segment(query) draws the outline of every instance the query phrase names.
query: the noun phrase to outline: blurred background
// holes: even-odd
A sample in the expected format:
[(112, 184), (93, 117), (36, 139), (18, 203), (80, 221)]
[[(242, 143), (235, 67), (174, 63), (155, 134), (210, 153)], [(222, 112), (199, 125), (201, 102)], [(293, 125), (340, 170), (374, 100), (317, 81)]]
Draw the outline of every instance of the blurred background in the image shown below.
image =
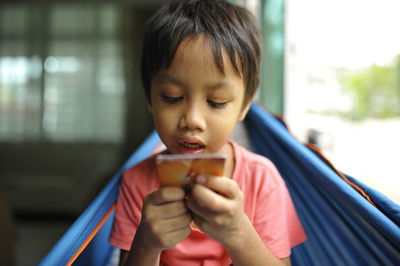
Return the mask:
[[(0, 265), (36, 265), (109, 180), (126, 159), (153, 129), (151, 118), (147, 111), (139, 75), (139, 63), (143, 25), (156, 8), (166, 1), (161, 0), (71, 1), (8, 1), (0, 0)], [(400, 175), (397, 168), (400, 146), (400, 35), (396, 34), (400, 21), (398, 0), (333, 0), (238, 0), (232, 1), (249, 9), (258, 17), (264, 39), (262, 82), (258, 97), (272, 112), (283, 114), (291, 131), (300, 141), (315, 143), (340, 170), (379, 190), (393, 200), (400, 203)]]
[(338, 169), (383, 193), (400, 205), (400, 173), (397, 167), (399, 163), (400, 137), (400, 35), (395, 33), (400, 25), (400, 0), (350, 0), (323, 1), (311, 0), (287, 0), (285, 7), (286, 24), (285, 41), (285, 56), (284, 115), (293, 133), (301, 140), (315, 142)]

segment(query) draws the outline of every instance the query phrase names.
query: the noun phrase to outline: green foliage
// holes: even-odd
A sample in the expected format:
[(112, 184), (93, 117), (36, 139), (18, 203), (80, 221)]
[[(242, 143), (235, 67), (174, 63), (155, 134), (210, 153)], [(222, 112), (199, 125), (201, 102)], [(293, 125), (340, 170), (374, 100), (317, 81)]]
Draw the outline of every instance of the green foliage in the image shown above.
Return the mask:
[(342, 75), (340, 81), (344, 92), (351, 95), (353, 99), (353, 108), (349, 113), (345, 114), (346, 117), (355, 120), (361, 120), (368, 117), (377, 118), (387, 118), (400, 116), (400, 54), (393, 60), (393, 64), (383, 66), (373, 65), (366, 69), (355, 71), (350, 71)]

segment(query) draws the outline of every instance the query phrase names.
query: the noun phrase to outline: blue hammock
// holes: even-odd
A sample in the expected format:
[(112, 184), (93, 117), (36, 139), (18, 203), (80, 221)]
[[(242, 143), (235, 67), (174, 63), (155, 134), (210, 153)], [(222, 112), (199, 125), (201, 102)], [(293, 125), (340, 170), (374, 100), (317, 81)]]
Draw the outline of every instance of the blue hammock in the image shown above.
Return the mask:
[[(273, 161), (284, 178), (293, 200), (300, 219), (308, 237), (308, 241), (294, 248), (291, 257), (292, 265), (400, 265), (400, 206), (390, 200), (383, 195), (348, 176), (342, 177), (319, 156), (293, 138), (282, 123), (257, 104), (253, 104), (245, 120), (253, 151), (269, 158)], [(154, 132), (132, 156), (47, 255), (39, 265), (65, 265), (72, 262), (77, 257), (73, 265), (106, 265), (113, 248), (107, 241), (112, 227), (114, 205), (117, 198), (119, 184), (122, 172), (148, 156), (160, 142), (158, 135)], [(364, 192), (364, 196), (350, 186), (349, 182), (355, 187)], [(87, 247), (85, 242), (91, 241)]]

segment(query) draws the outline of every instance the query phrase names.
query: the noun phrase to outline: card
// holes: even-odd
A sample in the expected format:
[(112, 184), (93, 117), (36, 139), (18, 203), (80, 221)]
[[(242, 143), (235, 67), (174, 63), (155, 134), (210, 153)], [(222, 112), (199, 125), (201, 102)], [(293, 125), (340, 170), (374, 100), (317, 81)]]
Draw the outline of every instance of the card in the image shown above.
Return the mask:
[(156, 157), (157, 172), (161, 187), (162, 186), (185, 186), (191, 183), (193, 179), (200, 175), (209, 176), (223, 176), (226, 157), (223, 155), (194, 154), (182, 155), (181, 154), (177, 155), (161, 154)]

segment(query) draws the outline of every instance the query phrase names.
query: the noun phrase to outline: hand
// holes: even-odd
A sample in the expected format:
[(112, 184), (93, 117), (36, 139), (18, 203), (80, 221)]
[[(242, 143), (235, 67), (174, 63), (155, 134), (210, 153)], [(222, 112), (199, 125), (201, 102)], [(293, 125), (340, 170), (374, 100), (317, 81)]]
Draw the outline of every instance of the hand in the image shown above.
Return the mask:
[(143, 203), (142, 218), (135, 237), (135, 241), (139, 240), (141, 244), (145, 245), (149, 249), (161, 251), (172, 247), (184, 239), (190, 234), (191, 230), (189, 226), (192, 220), (191, 216), (185, 204), (185, 193), (183, 189), (179, 187), (160, 187), (160, 188), (146, 196)]
[(243, 194), (235, 181), (226, 177), (198, 177), (195, 184), (192, 187), (191, 193), (187, 201), (187, 206), (192, 212), (193, 219), (197, 226), (206, 234), (226, 247), (229, 245), (234, 245), (235, 241), (239, 241), (245, 235), (249, 225), (252, 225), (243, 210)]

